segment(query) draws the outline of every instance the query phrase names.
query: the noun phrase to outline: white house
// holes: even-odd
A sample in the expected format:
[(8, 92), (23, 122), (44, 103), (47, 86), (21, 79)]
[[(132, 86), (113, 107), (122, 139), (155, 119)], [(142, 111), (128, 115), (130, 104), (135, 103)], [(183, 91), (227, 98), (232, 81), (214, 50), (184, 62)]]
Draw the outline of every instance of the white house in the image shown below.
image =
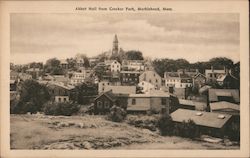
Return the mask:
[(154, 85), (150, 83), (145, 81), (141, 81), (138, 85), (141, 89), (141, 90), (143, 93), (147, 92), (151, 90), (155, 90), (156, 89), (155, 85)]
[(139, 77), (139, 81), (141, 82), (144, 81), (148, 82), (152, 84), (158, 89), (160, 89), (162, 85), (162, 79), (159, 74), (158, 75), (155, 71), (151, 70), (148, 70), (150, 71), (146, 71), (142, 73)]
[(183, 88), (192, 87), (192, 78), (188, 75), (184, 73), (172, 72), (166, 72), (164, 73), (165, 85), (167, 87), (172, 86), (178, 88)]
[(123, 60), (122, 63), (122, 69), (126, 70), (137, 71), (143, 71), (145, 70), (144, 61), (142, 60)]
[(112, 73), (117, 73), (121, 71), (121, 65), (118, 61), (114, 60), (107, 60), (106, 59), (105, 64)]

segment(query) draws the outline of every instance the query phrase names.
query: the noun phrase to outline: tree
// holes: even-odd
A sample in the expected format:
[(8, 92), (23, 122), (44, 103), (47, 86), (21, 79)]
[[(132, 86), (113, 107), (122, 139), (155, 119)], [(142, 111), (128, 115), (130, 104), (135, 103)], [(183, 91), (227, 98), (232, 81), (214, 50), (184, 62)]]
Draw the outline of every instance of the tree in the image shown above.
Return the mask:
[(91, 97), (96, 96), (98, 93), (98, 88), (96, 84), (88, 83), (83, 83), (81, 84), (76, 86), (75, 91), (75, 95), (73, 96), (74, 98), (73, 100), (79, 104), (83, 104), (86, 105), (91, 103)]
[(158, 122), (158, 126), (160, 130), (161, 135), (165, 136), (166, 135), (171, 135), (174, 133), (172, 133), (174, 125), (173, 121), (172, 120), (171, 116), (167, 115), (162, 115), (159, 120)]
[(20, 88), (20, 99), (17, 105), (13, 111), (15, 113), (25, 113), (29, 112), (34, 113), (38, 111), (41, 111), (42, 105), (50, 99), (50, 96), (47, 87), (43, 85), (41, 85), (37, 82), (33, 80), (27, 80), (23, 82), (22, 81)]
[(42, 69), (43, 67), (43, 63), (41, 62), (33, 62), (29, 64), (29, 67), (32, 68), (37, 68)]
[(143, 56), (142, 52), (134, 50), (129, 50), (131, 51), (127, 51), (125, 54), (127, 60), (143, 60), (144, 59)]
[(59, 115), (70, 116), (77, 113), (79, 111), (80, 107), (80, 106), (74, 103), (70, 102), (54, 103), (56, 102), (48, 102), (48, 103), (44, 105), (43, 112), (47, 115), (55, 115), (55, 116)]
[(233, 61), (231, 59), (224, 57), (215, 57), (217, 58), (213, 58), (209, 60), (209, 64), (215, 68), (219, 69), (223, 69), (224, 67), (228, 68), (232, 68), (233, 66)]
[(108, 118), (114, 122), (121, 122), (125, 119), (126, 115), (126, 111), (122, 108), (115, 105), (110, 109), (110, 112), (108, 116)]
[(74, 70), (76, 70), (76, 60), (73, 58), (69, 58), (65, 60), (68, 62), (68, 68)]
[(97, 77), (101, 80), (102, 79), (104, 74), (106, 74), (106, 67), (103, 65), (98, 65), (94, 67), (94, 72)]
[(53, 75), (60, 75), (64, 74), (64, 72), (62, 68), (60, 66), (60, 62), (59, 60), (55, 58), (50, 58), (52, 59), (48, 59), (46, 62), (45, 67), (44, 65), (45, 71), (45, 72), (49, 73)]

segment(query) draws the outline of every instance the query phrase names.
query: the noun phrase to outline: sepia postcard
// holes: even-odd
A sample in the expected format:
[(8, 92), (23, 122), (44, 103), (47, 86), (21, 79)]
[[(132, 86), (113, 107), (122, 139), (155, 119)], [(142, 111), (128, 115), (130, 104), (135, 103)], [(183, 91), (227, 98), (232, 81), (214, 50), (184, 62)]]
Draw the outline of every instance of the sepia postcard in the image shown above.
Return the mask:
[(207, 0), (150, 1), (144, 0), (134, 1), (30, 1), (0, 1), (0, 49), (0, 65), (1, 145), (0, 156), (4, 158), (21, 157), (25, 158), (34, 157), (249, 157), (249, 31), (248, 0), (223, 0), (219, 1)]

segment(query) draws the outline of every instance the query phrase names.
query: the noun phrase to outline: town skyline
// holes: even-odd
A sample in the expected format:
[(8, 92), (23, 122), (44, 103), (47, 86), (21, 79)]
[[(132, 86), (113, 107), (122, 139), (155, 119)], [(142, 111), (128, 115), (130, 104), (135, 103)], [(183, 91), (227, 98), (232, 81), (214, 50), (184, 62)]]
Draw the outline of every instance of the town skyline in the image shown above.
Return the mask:
[[(167, 14), (151, 15), (146, 16), (142, 14), (127, 14), (123, 15), (109, 14), (103, 16), (96, 14), (78, 15), (80, 14), (13, 14), (11, 17), (11, 62), (18, 64), (26, 64), (34, 61), (39, 62), (44, 62), (49, 59), (55, 57), (62, 59), (73, 57), (78, 53), (85, 54), (89, 57), (92, 57), (112, 49), (112, 43), (114, 35), (117, 34), (119, 42), (119, 47), (126, 51), (133, 50), (138, 50), (142, 52), (145, 57), (158, 58), (164, 58), (177, 59), (182, 58), (192, 63), (199, 61), (207, 61), (212, 58), (217, 57), (225, 57), (234, 61), (235, 63), (239, 61), (239, 19), (238, 14), (220, 14), (222, 13), (206, 14), (172, 14), (171, 16)], [(24, 58), (24, 56), (29, 56), (29, 58)]]

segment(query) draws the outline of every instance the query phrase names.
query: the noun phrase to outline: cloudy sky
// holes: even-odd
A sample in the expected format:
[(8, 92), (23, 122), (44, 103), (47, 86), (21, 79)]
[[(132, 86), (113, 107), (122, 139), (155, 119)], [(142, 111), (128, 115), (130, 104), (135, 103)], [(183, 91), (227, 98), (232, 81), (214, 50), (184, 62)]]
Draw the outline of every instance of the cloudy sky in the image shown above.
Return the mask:
[(135, 13), (120, 13), (90, 14), (11, 14), (11, 62), (18, 64), (28, 63), (34, 61), (45, 61), (50, 58), (55, 57), (61, 59), (74, 56), (78, 53), (83, 53), (90, 57), (112, 49), (113, 34), (117, 34), (119, 42), (119, 46), (126, 50), (139, 50), (143, 52), (144, 56), (148, 56), (154, 58), (166, 57), (175, 59), (180, 58), (184, 58), (191, 62), (201, 61), (205, 61), (211, 58), (221, 56), (231, 58), (234, 62), (239, 61), (239, 16), (238, 14), (194, 13), (167, 13), (153, 13), (149, 14)]

